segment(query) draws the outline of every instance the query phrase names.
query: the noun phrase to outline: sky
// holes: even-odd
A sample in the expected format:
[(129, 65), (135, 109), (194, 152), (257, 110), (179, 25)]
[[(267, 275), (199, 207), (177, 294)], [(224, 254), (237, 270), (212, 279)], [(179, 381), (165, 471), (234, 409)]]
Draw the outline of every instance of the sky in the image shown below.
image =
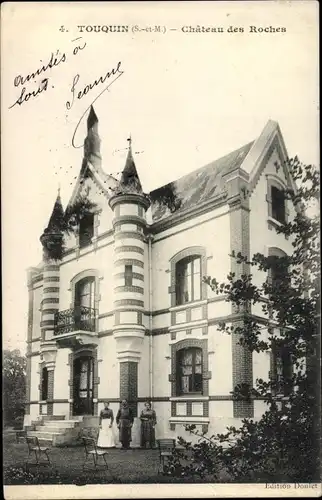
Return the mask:
[[(122, 170), (126, 158), (127, 138), (131, 135), (136, 164), (143, 187), (147, 192), (194, 170), (255, 139), (270, 119), (279, 122), (290, 158), (296, 155), (305, 163), (317, 164), (319, 155), (318, 130), (318, 3), (309, 1), (268, 2), (216, 2), (118, 3), (16, 3), (7, 2), (2, 9), (1, 61), (2, 105), (2, 172), (3, 340), (5, 347), (25, 350), (28, 296), (26, 282), (26, 269), (40, 262), (42, 254), (39, 238), (48, 221), (60, 185), (64, 207), (68, 202), (82, 162), (82, 148), (73, 148), (72, 139), (77, 123), (93, 101), (98, 120), (104, 171), (114, 174)], [(84, 88), (118, 66), (124, 73), (99, 97), (106, 84), (101, 83), (79, 98)], [(129, 33), (93, 32), (77, 26), (108, 26), (129, 25)], [(48, 63), (53, 52), (57, 65), (23, 83), (25, 77)], [(250, 33), (250, 26), (284, 28), (286, 32)], [(75, 136), (75, 146), (83, 145), (86, 129), (83, 118)], [(191, 27), (212, 27), (217, 31), (185, 33)], [(45, 90), (24, 100), (26, 94), (37, 91), (39, 86)], [(144, 29), (161, 25), (161, 33)], [(234, 34), (226, 31), (231, 26), (239, 29)], [(74, 94), (72, 87), (78, 75)], [(25, 92), (18, 103), (24, 85)]]

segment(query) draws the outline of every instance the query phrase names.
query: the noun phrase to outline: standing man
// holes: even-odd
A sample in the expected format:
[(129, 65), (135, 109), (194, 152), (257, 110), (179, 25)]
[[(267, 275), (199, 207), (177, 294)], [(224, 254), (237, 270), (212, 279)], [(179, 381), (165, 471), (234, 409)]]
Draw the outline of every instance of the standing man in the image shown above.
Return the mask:
[(132, 411), (129, 407), (126, 400), (121, 400), (121, 404), (116, 417), (116, 421), (119, 431), (119, 439), (122, 444), (122, 449), (129, 449), (131, 440), (131, 432), (133, 424), (134, 419)]

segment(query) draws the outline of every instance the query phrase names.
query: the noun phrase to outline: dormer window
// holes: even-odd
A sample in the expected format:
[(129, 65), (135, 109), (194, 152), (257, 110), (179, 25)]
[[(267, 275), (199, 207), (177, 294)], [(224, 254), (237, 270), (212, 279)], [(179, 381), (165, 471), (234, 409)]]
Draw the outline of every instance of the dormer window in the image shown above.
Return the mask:
[(80, 220), (79, 229), (79, 244), (80, 248), (83, 248), (91, 244), (94, 233), (94, 214), (89, 213), (89, 214), (84, 215), (82, 219)]
[(271, 186), (271, 193), (272, 213), (272, 217), (276, 220), (281, 223), (285, 223), (286, 218), (285, 215), (285, 197), (283, 191), (275, 186)]

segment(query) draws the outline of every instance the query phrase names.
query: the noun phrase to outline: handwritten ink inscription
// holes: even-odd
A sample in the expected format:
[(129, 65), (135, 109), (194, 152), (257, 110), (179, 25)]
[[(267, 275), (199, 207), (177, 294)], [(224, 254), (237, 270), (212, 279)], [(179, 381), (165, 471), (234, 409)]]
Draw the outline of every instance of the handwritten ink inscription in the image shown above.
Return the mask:
[[(10, 109), (17, 105), (20, 106), (31, 99), (36, 97), (50, 88), (50, 75), (44, 78), (42, 76), (47, 72), (64, 63), (68, 60), (69, 56), (68, 52), (62, 52), (58, 49), (55, 53), (52, 52), (47, 63), (42, 65), (34, 71), (24, 76), (19, 74), (14, 79), (14, 87), (19, 88), (20, 94), (16, 100), (9, 108)], [(104, 75), (87, 84), (81, 84), (81, 76), (78, 72), (74, 77), (70, 89), (71, 97), (65, 103), (67, 110), (71, 109), (77, 100), (80, 100), (95, 88), (107, 83), (107, 84), (86, 109), (77, 124), (72, 139), (72, 146), (76, 149), (84, 145), (75, 146), (75, 137), (78, 129), (84, 117), (91, 106), (124, 72), (121, 68), (121, 61), (115, 67), (106, 71)], [(79, 52), (84, 50), (86, 46), (86, 42), (79, 43), (82, 37), (78, 37), (71, 42), (78, 42), (73, 48), (71, 52), (71, 56), (76, 56)], [(27, 88), (27, 85), (37, 83), (38, 88), (34, 89)], [(39, 82), (35, 82), (37, 77), (42, 77)]]
[(81, 90), (77, 91), (76, 86), (79, 81), (80, 75), (78, 74), (74, 77), (73, 82), (71, 88), (72, 96), (72, 100), (66, 102), (66, 107), (69, 111), (74, 103), (76, 92), (77, 94), (77, 99), (80, 99), (89, 92), (95, 87), (108, 81), (108, 85), (100, 92), (86, 109), (82, 115), (80, 119), (75, 128), (72, 139), (72, 146), (75, 148), (79, 148), (83, 146), (83, 143), (79, 146), (75, 146), (75, 137), (78, 129), (83, 119), (90, 108), (104, 92), (108, 90), (115, 81), (125, 72), (121, 70), (121, 62), (118, 62), (117, 66), (111, 70), (107, 71), (105, 75), (100, 77), (92, 83), (87, 85)]
[(70, 110), (74, 103), (75, 96), (77, 93), (77, 99), (80, 99), (89, 92), (95, 87), (99, 85), (104, 83), (105, 81), (118, 73), (123, 73), (120, 70), (121, 62), (119, 62), (116, 68), (106, 72), (105, 76), (101, 76), (93, 82), (87, 85), (81, 90), (77, 91), (77, 87), (76, 87), (78, 83), (80, 78), (79, 74), (75, 75), (71, 88), (72, 96), (72, 100), (66, 102), (66, 109)]
[[(48, 89), (49, 77), (42, 79), (38, 85), (38, 89), (27, 92), (26, 84), (28, 84), (38, 76), (54, 68), (67, 61), (67, 55), (64, 51), (62, 54), (58, 48), (55, 54), (52, 52), (48, 63), (43, 65), (35, 71), (25, 76), (17, 75), (14, 79), (14, 86), (17, 87), (22, 86), (19, 97), (17, 99), (9, 108), (10, 109), (17, 105), (17, 103), (20, 107), (23, 103), (28, 101), (31, 97), (35, 97)], [(73, 49), (72, 54), (76, 56), (78, 52), (86, 47), (86, 42), (82, 45), (76, 45)], [(81, 39), (83, 37), (79, 37), (71, 41), (75, 42)]]

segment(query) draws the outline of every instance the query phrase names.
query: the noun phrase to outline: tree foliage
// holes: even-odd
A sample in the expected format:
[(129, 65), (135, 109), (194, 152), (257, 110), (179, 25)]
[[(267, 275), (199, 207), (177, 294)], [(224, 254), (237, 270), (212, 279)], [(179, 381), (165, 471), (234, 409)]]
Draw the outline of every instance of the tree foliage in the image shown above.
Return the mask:
[(79, 227), (81, 220), (93, 213), (97, 206), (96, 203), (92, 202), (89, 198), (83, 195), (79, 195), (72, 204), (68, 205), (65, 211), (57, 210), (53, 212), (50, 222), (50, 226), (46, 228), (41, 238), (44, 251), (44, 258), (46, 261), (51, 260), (62, 260), (65, 249), (65, 235), (75, 234)]
[(16, 419), (23, 416), (25, 403), (26, 392), (26, 358), (20, 354), (20, 350), (3, 350), (3, 397), (4, 419), (5, 423), (11, 423)]
[[(289, 239), (293, 248), (291, 255), (282, 257), (266, 256), (258, 253), (250, 258), (239, 253), (231, 255), (240, 264), (245, 264), (250, 271), (239, 276), (231, 272), (223, 284), (210, 276), (203, 278), (214, 293), (225, 295), (227, 301), (232, 303), (243, 317), (243, 325), (220, 324), (220, 330), (231, 335), (237, 335), (240, 343), (254, 352), (278, 352), (287, 349), (293, 366), (292, 374), (278, 379), (271, 372), (267, 380), (258, 379), (253, 388), (244, 384), (234, 387), (233, 396), (239, 399), (259, 398), (265, 401), (267, 409), (260, 419), (243, 419), (241, 427), (230, 427), (225, 434), (218, 434), (210, 437), (197, 431), (195, 426), (186, 426), (189, 431), (199, 437), (196, 446), (180, 438), (184, 449), (177, 452), (168, 471), (172, 474), (189, 475), (194, 470), (202, 477), (212, 476), (215, 481), (219, 465), (228, 472), (233, 481), (308, 481), (319, 480), (320, 429), (320, 368), (319, 364), (320, 340), (320, 221), (316, 208), (319, 200), (320, 174), (314, 166), (303, 164), (296, 158), (285, 162), (297, 188), (284, 190), (284, 197), (292, 202), (296, 210), (295, 218), (276, 227), (277, 232)], [(253, 305), (261, 306), (264, 322), (251, 314)], [(261, 284), (255, 283), (254, 270), (262, 272), (263, 280)], [(282, 166), (275, 164), (277, 171)]]

